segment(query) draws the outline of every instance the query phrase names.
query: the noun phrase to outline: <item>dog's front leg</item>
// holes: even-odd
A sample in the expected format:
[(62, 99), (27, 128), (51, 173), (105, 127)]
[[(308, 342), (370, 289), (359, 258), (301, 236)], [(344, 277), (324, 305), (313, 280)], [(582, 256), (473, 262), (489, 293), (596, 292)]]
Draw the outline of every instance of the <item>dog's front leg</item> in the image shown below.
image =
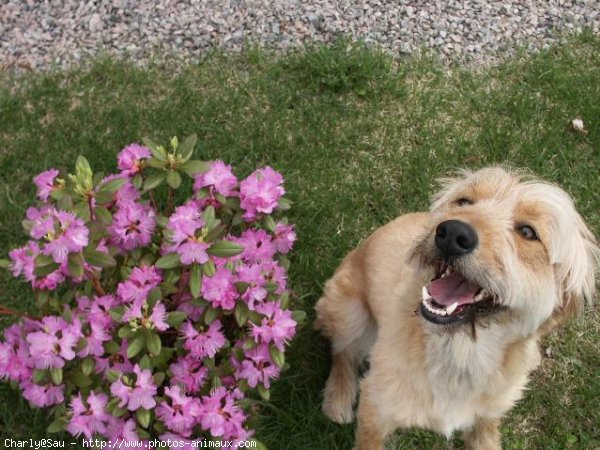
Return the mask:
[(389, 432), (385, 421), (381, 418), (380, 413), (376, 405), (369, 396), (368, 379), (362, 381), (360, 399), (357, 414), (357, 421), (356, 444), (353, 450), (383, 450), (386, 437)]
[(466, 450), (501, 450), (501, 437), (499, 429), (499, 424), (501, 422), (497, 419), (491, 419), (479, 418), (471, 429), (464, 433), (464, 439), (466, 447)]

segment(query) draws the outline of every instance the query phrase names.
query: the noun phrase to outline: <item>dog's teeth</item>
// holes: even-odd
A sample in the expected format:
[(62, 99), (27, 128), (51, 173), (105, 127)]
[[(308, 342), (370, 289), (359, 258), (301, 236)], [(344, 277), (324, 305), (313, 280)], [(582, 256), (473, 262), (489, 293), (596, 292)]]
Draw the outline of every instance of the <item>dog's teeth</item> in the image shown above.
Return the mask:
[(474, 297), (474, 301), (477, 302), (482, 300), (487, 294), (487, 293), (484, 288)]
[(458, 306), (458, 303), (456, 302), (446, 308), (445, 313), (446, 311), (446, 314), (450, 315), (455, 311)]
[(431, 297), (428, 292), (425, 286), (423, 286), (422, 291), (422, 297), (423, 301), (425, 301), (431, 298)]

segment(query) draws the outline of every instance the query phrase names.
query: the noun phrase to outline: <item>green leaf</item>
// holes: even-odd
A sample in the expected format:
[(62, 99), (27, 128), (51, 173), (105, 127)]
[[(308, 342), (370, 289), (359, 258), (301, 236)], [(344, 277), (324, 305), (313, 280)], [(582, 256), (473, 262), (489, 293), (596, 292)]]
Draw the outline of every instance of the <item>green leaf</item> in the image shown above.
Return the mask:
[(188, 176), (193, 177), (199, 173), (205, 172), (210, 169), (210, 163), (202, 161), (196, 160), (190, 160), (178, 168), (185, 172)]
[(207, 251), (207, 253), (214, 256), (223, 257), (230, 257), (235, 256), (243, 252), (244, 248), (243, 246), (232, 241), (222, 240), (211, 245), (211, 246)]
[(206, 325), (210, 325), (215, 319), (217, 319), (221, 312), (221, 308), (216, 308), (208, 307), (205, 312), (205, 316), (204, 321)]
[(155, 384), (157, 387), (161, 385), (164, 381), (166, 376), (164, 372), (157, 372), (153, 374), (153, 380)]
[(202, 271), (202, 273), (206, 276), (211, 277), (215, 274), (216, 270), (215, 263), (211, 260), (209, 260), (209, 261), (201, 265)]
[(140, 368), (146, 370), (151, 370), (152, 368), (152, 364), (149, 356), (147, 355), (145, 355), (140, 359), (139, 364)]
[(279, 350), (276, 346), (270, 344), (269, 349), (269, 350), (271, 358), (276, 365), (280, 368), (284, 367), (285, 362), (285, 358), (284, 353)]
[(146, 160), (146, 164), (151, 167), (153, 168), (165, 170), (167, 166), (167, 162), (165, 160), (161, 160), (154, 157), (151, 158)]
[(215, 210), (213, 206), (207, 206), (202, 214), (202, 218), (206, 228), (210, 230), (211, 229), (219, 223), (220, 222), (216, 219), (216, 215)]
[(128, 339), (133, 336), (134, 332), (129, 325), (122, 325), (124, 326), (120, 327), (117, 334), (119, 338), (124, 339)]
[(124, 307), (123, 305), (119, 305), (108, 310), (109, 314), (113, 320), (117, 322), (121, 322), (123, 314), (124, 314)]
[(79, 254), (71, 253), (68, 257), (68, 270), (70, 275), (74, 278), (79, 278), (83, 276), (84, 272), (83, 260)]
[(191, 157), (193, 153), (197, 140), (197, 134), (192, 134), (185, 139), (178, 147), (177, 151), (181, 158), (184, 163), (188, 161)]
[(170, 326), (175, 328), (179, 326), (187, 317), (187, 313), (183, 311), (172, 311), (167, 314), (166, 323)]
[(167, 175), (163, 172), (155, 172), (157, 173), (153, 173), (144, 180), (143, 189), (143, 191), (148, 191), (154, 189), (160, 185), (165, 179)]
[(51, 369), (50, 370), (50, 376), (53, 383), (57, 386), (61, 384), (63, 379), (63, 375), (62, 368), (53, 368)]
[(162, 343), (159, 335), (155, 331), (146, 330), (145, 335), (145, 344), (147, 349), (151, 354), (155, 355), (159, 355), (162, 347)]
[(161, 287), (157, 287), (153, 289), (148, 293), (147, 301), (150, 306), (154, 306), (162, 297), (163, 299), (162, 292), (160, 288)]
[(292, 318), (299, 324), (301, 324), (305, 322), (307, 316), (305, 312), (301, 310), (297, 310), (292, 312)]
[(98, 267), (107, 268), (116, 266), (116, 261), (110, 254), (91, 249), (89, 247), (84, 250), (83, 254), (86, 262), (93, 266)]
[(87, 376), (81, 372), (74, 372), (70, 377), (71, 380), (76, 387), (82, 388), (90, 386), (92, 383), (91, 377)]
[(90, 165), (88, 161), (83, 155), (79, 155), (76, 160), (75, 166), (77, 175), (83, 175), (87, 176), (89, 173), (89, 175), (91, 179), (92, 170)]
[(41, 266), (35, 268), (34, 273), (37, 277), (44, 277), (49, 274), (53, 272), (59, 268), (58, 264), (53, 262), (53, 263), (47, 265)]
[(51, 422), (47, 428), (47, 433), (56, 433), (61, 432), (65, 430), (68, 423), (66, 419), (61, 417)]
[(99, 191), (105, 190), (112, 194), (116, 193), (116, 192), (122, 188), (124, 184), (128, 181), (128, 179), (124, 177), (120, 177), (122, 178), (115, 178), (102, 184)]
[(270, 393), (268, 389), (265, 388), (262, 384), (258, 384), (257, 386), (257, 390), (262, 399), (266, 401), (269, 401), (270, 397)]
[(202, 277), (201, 268), (199, 264), (195, 263), (191, 266), (189, 282), (189, 288), (193, 298), (198, 298), (200, 295), (201, 283)]
[(105, 225), (110, 225), (112, 222), (112, 215), (108, 209), (102, 206), (98, 206), (94, 209), (95, 217)]
[(236, 305), (235, 314), (236, 321), (239, 327), (241, 327), (245, 325), (248, 319), (249, 315), (249, 311), (248, 307), (245, 303), (241, 302), (237, 302), (239, 303)]
[(292, 204), (292, 202), (288, 199), (284, 197), (283, 197), (279, 199), (277, 210), (280, 211), (286, 211), (290, 209)]
[(46, 375), (46, 371), (41, 369), (36, 369), (33, 371), (33, 375), (32, 379), (35, 384), (39, 384), (45, 379)]
[(138, 173), (133, 177), (132, 182), (133, 186), (138, 190), (142, 188), (143, 179), (141, 175), (141, 174)]
[(93, 359), (94, 358), (88, 357), (84, 359), (83, 359), (81, 367), (82, 373), (85, 375), (90, 375), (95, 367), (95, 363)]
[(165, 161), (167, 156), (165, 149), (151, 139), (147, 137), (142, 137), (142, 141), (146, 147), (150, 149), (153, 156), (158, 160)]
[(143, 427), (143, 428), (147, 428), (149, 426), (151, 418), (151, 414), (150, 411), (143, 408), (139, 408), (136, 412), (136, 419), (139, 425)]
[(88, 203), (84, 201), (80, 201), (75, 204), (73, 208), (75, 214), (85, 222), (87, 222), (91, 219), (90, 214), (89, 207)]
[(73, 200), (71, 195), (67, 194), (66, 194), (61, 198), (59, 199), (57, 205), (59, 209), (67, 211), (71, 210), (73, 207)]
[(9, 269), (10, 267), (11, 262), (7, 259), (0, 259), (0, 268), (5, 269)]
[(116, 382), (119, 378), (121, 373), (118, 371), (111, 369), (109, 369), (106, 373), (107, 380), (111, 383), (112, 383)]
[(276, 227), (276, 223), (272, 217), (273, 216), (265, 216), (262, 221), (262, 224), (265, 229), (271, 233), (273, 233), (274, 232)]
[(34, 262), (36, 267), (46, 266), (54, 263), (54, 261), (51, 256), (42, 254), (41, 254), (36, 257)]
[(181, 176), (178, 172), (174, 170), (171, 170), (167, 172), (166, 181), (167, 183), (171, 188), (176, 189), (180, 186), (181, 182), (182, 181)]
[(114, 198), (112, 193), (108, 192), (109, 191), (99, 190), (94, 196), (95, 199), (97, 204), (105, 204), (110, 203), (113, 199)]
[(134, 357), (141, 351), (144, 346), (145, 342), (144, 336), (140, 335), (139, 335), (132, 340), (128, 342), (127, 356), (128, 360)]
[(204, 238), (205, 242), (210, 242), (215, 240), (223, 235), (227, 229), (227, 226), (223, 224), (218, 224), (210, 229)]
[(156, 261), (155, 266), (160, 269), (172, 269), (176, 267), (180, 266), (180, 256), (176, 253), (170, 253), (160, 258)]

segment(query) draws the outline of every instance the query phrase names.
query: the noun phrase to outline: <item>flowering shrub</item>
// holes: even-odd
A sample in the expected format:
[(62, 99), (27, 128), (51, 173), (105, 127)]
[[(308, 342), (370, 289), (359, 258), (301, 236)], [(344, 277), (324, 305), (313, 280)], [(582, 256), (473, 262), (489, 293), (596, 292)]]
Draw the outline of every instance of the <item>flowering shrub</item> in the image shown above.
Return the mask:
[[(54, 168), (34, 177), (39, 204), (28, 209), (23, 224), (31, 239), (25, 246), (12, 250), (4, 265), (31, 284), (41, 313), (39, 317), (24, 316), (20, 322), (7, 328), (0, 346), (0, 376), (18, 386), (33, 407), (52, 407), (53, 420), (48, 432), (66, 430), (76, 437), (146, 441), (153, 439), (188, 441), (200, 439), (243, 441), (252, 435), (251, 423), (258, 399), (269, 400), (269, 387), (284, 367), (284, 352), (303, 313), (289, 311), (286, 271), (288, 264), (286, 256), (296, 238), (293, 226), (270, 215), (288, 208), (281, 175), (269, 167), (259, 169), (240, 182), (223, 161), (207, 163), (190, 159), (197, 139), (193, 135), (180, 144), (174, 137), (168, 150), (146, 139), (144, 147), (133, 143), (118, 153), (119, 174), (107, 176), (93, 173), (85, 157), (77, 158), (75, 174), (62, 179)], [(193, 177), (193, 195), (176, 207), (174, 192), (182, 185), (182, 173)], [(0, 306), (0, 313), (19, 313)], [(159, 202), (163, 190), (167, 198)]]

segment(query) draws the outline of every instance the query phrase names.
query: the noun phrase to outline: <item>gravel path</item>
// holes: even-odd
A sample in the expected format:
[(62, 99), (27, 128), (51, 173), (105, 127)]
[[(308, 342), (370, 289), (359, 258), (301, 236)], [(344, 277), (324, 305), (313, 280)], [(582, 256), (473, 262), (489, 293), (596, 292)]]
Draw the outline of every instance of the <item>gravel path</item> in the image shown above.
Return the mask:
[(74, 0), (0, 0), (0, 67), (43, 69), (53, 66), (65, 67), (86, 59), (99, 52), (114, 54), (129, 54), (134, 60), (142, 62), (154, 55), (170, 55), (185, 59), (196, 59), (213, 46), (239, 51), (247, 40), (270, 48), (284, 49), (307, 42), (329, 42), (342, 33), (371, 43), (375, 43), (395, 53), (411, 53), (423, 47), (435, 48), (446, 58), (486, 63), (494, 61), (497, 56), (511, 52), (515, 45), (524, 45), (533, 52), (558, 41), (567, 32), (577, 32), (587, 27), (596, 33), (600, 32), (600, 0), (360, 0), (356, 1), (342, 0), (111, 0), (82, 1)]

